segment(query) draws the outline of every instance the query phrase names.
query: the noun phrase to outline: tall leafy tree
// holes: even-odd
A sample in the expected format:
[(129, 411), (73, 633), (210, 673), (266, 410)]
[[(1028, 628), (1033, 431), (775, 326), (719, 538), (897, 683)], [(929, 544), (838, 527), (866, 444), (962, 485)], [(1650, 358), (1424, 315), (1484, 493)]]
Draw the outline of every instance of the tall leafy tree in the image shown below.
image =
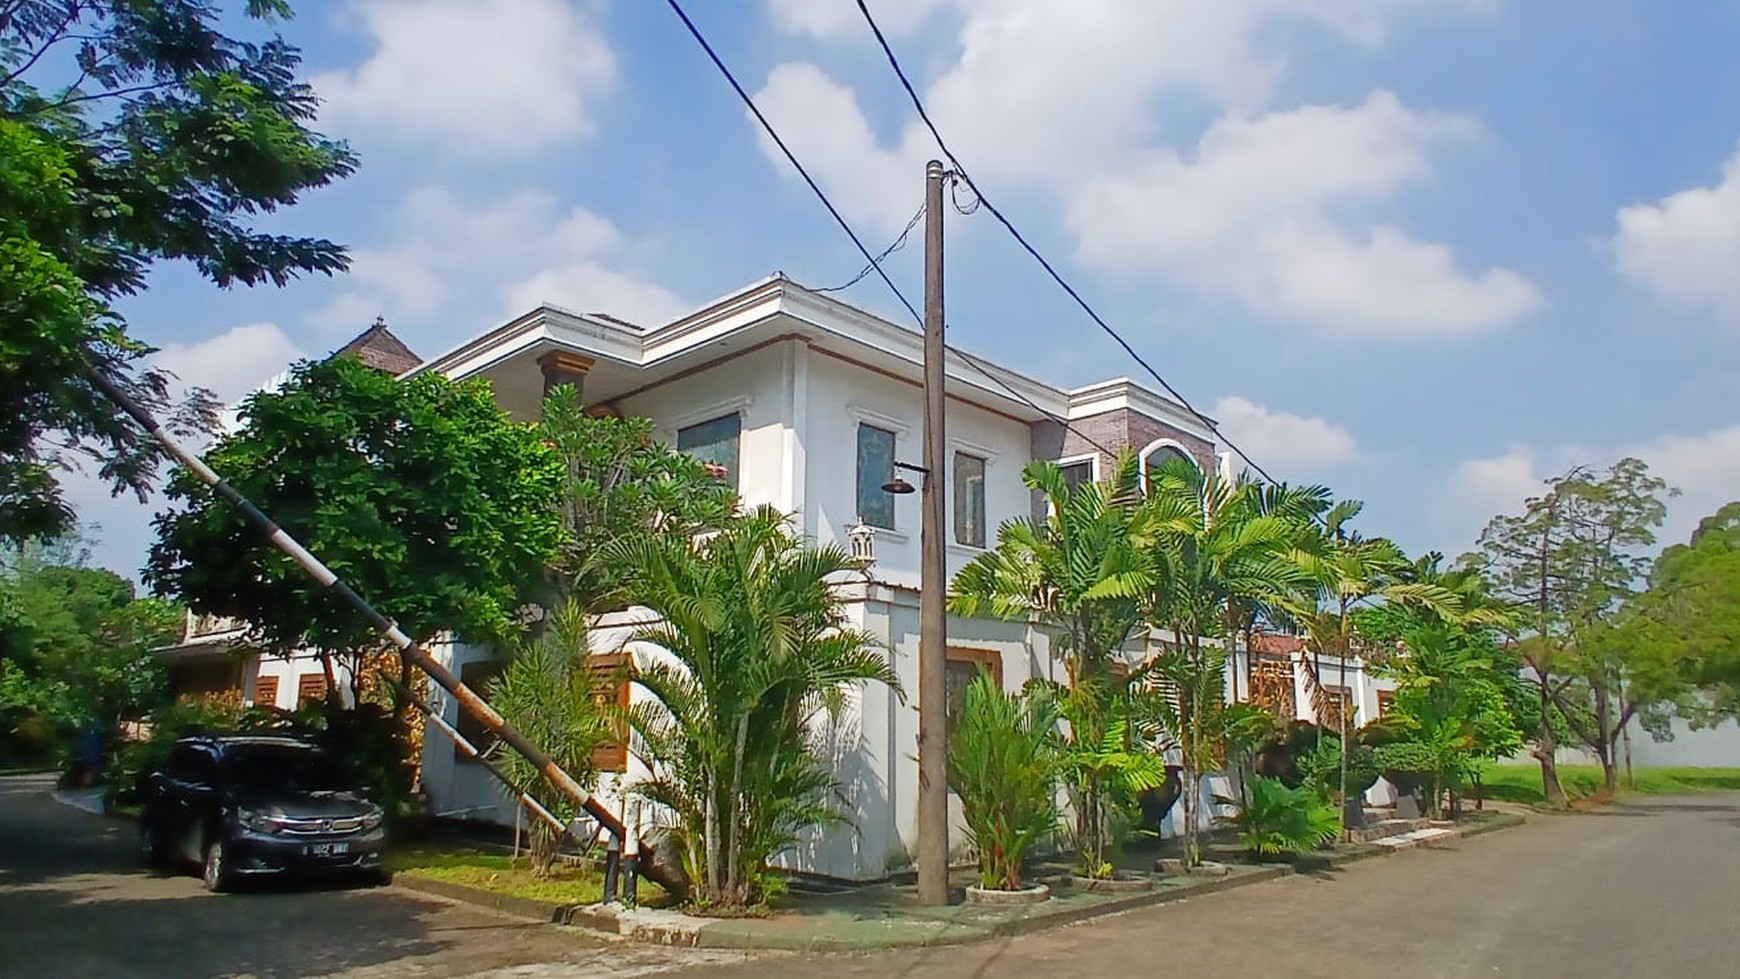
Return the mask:
[(899, 688), (895, 672), (870, 635), (848, 628), (835, 583), (862, 568), (839, 546), (807, 547), (792, 533), (785, 515), (765, 506), (732, 518), (716, 533), (697, 541), (662, 534), (622, 540), (612, 548), (612, 558), (628, 568), (637, 603), (657, 612), (658, 622), (637, 630), (631, 640), (653, 643), (668, 653), (636, 666), (632, 678), (652, 699), (634, 706), (629, 718), (652, 776), (636, 789), (675, 815), (675, 841), (701, 904), (733, 908), (755, 903), (766, 895), (765, 863), (811, 828), (840, 820), (832, 773), (812, 742), (811, 723), (842, 708), (849, 690), (868, 680)]
[[(86, 377), (86, 369), (102, 374), (184, 434), (212, 427), (215, 405), (203, 392), (177, 401), (169, 374), (144, 365), (149, 348), (128, 334), (115, 302), (142, 289), (148, 269), (161, 260), (186, 260), (218, 286), (286, 283), (300, 274), (341, 272), (348, 263), (341, 248), (327, 240), (268, 233), (255, 227), (258, 219), (351, 172), (357, 162), (348, 148), (311, 130), (318, 102), (298, 76), (299, 53), (277, 36), (247, 41), (224, 33), (220, 8), (208, 0), (15, 0), (0, 5), (0, 322), (7, 324), (0, 345), (0, 541), (49, 537), (69, 527), (75, 517), (57, 482), (59, 473), (84, 461), (115, 488), (145, 497), (161, 462), (157, 447), (110, 406)], [(285, 0), (248, 0), (241, 9), (254, 27), (291, 14)]]
[[(562, 540), (557, 502), (562, 480), (561, 463), (534, 426), (509, 420), (483, 381), (455, 382), (432, 372), (397, 381), (349, 356), (296, 365), (280, 390), (256, 393), (242, 405), (243, 428), (217, 442), (206, 461), (411, 636), (424, 642), (447, 630), (468, 641), (502, 641), (514, 634), (521, 610), (537, 593)], [(146, 578), (161, 592), (180, 596), (197, 611), (247, 621), (254, 639), (275, 652), (306, 646), (356, 654), (377, 646), (373, 629), (258, 534), (240, 513), (189, 474), (178, 472), (167, 487), (172, 509), (159, 515)]]
[(80, 732), (95, 729), (112, 741), (123, 720), (139, 717), (166, 700), (169, 691), (165, 671), (151, 650), (180, 636), (182, 609), (162, 600), (135, 597), (132, 584), (112, 571), (77, 565), (45, 564), (0, 573), (0, 714), (27, 712), (47, 720), (67, 748)]
[(556, 453), (563, 471), (559, 508), (566, 536), (552, 566), (555, 592), (589, 612), (603, 612), (626, 605), (631, 598), (627, 586), (631, 571), (611, 558), (614, 548), (625, 540), (648, 535), (667, 535), (687, 540), (696, 531), (722, 526), (735, 507), (735, 493), (699, 461), (655, 440), (651, 419), (588, 415), (572, 386), (562, 385), (551, 390), (544, 399), (539, 430), (544, 442)]
[(1627, 603), (1604, 641), (1609, 649), (1625, 651), (1632, 657), (1630, 705), (1671, 702), (1693, 725), (1705, 725), (1740, 713), (1740, 502), (1733, 502), (1702, 520), (1687, 543), (1670, 545), (1657, 557), (1650, 571), (1647, 589)]
[(1477, 560), (1493, 583), (1495, 592), (1526, 610), (1517, 643), (1537, 692), (1540, 709), (1534, 751), (1541, 765), (1548, 804), (1563, 805), (1565, 797), (1555, 767), (1555, 714), (1601, 761), (1608, 788), (1617, 786), (1616, 745), (1634, 708), (1626, 691), (1627, 661), (1603, 638), (1620, 606), (1639, 590), (1649, 566), (1648, 550), (1665, 515), (1665, 498), (1674, 492), (1639, 459), (1625, 458), (1600, 471), (1581, 466), (1547, 482), (1547, 491), (1526, 501), (1523, 514), (1496, 516), (1482, 532)]

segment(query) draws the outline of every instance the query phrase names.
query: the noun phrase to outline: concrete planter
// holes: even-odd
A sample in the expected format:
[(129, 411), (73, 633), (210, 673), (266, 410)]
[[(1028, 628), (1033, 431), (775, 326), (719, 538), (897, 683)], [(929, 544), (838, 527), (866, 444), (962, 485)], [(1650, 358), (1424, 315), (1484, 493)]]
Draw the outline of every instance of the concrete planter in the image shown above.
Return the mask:
[(970, 885), (966, 889), (966, 903), (987, 906), (1006, 906), (1036, 904), (1049, 900), (1051, 894), (1049, 885), (1038, 884), (1024, 889), (1014, 891), (982, 888)]
[(1152, 890), (1154, 886), (1154, 880), (1147, 876), (1128, 876), (1108, 878), (1093, 878), (1072, 875), (1066, 878), (1068, 886), (1075, 890), (1106, 893), (1134, 893)]

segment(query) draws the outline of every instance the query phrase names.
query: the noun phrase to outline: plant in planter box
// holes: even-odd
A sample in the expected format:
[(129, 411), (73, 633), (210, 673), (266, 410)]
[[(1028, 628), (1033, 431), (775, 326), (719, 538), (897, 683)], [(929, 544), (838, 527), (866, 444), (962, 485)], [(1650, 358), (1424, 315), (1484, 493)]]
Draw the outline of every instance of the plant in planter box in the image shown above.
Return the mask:
[(1022, 890), (1022, 863), (1032, 847), (1055, 830), (1059, 816), (1055, 800), (1059, 766), (1055, 730), (1058, 718), (1056, 703), (1048, 691), (1037, 684), (1013, 696), (1004, 692), (983, 670), (966, 689), (952, 725), (948, 746), (947, 769), (949, 786), (960, 796), (968, 841), (977, 855), (980, 885), (986, 889)]
[(1253, 857), (1269, 857), (1309, 851), (1333, 840), (1341, 830), (1340, 814), (1320, 794), (1310, 787), (1290, 788), (1278, 779), (1261, 777), (1250, 782), (1248, 802), (1225, 798), (1216, 801), (1235, 807), (1236, 813), (1227, 820), (1239, 832), (1241, 843)]

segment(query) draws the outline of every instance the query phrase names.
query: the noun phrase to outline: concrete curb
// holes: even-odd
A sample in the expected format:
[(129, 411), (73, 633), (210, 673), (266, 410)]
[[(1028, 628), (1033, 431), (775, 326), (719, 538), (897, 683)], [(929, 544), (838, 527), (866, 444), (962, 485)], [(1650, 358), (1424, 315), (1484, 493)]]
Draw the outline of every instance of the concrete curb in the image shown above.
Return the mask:
[(658, 909), (624, 909), (602, 905), (565, 905), (505, 896), (475, 888), (400, 873), (393, 878), (396, 885), (530, 919), (590, 929), (637, 942), (675, 947), (744, 950), (756, 949), (807, 952), (844, 952), (955, 945), (1019, 935), (1215, 893), (1290, 876), (1322, 872), (1422, 845), (1470, 837), (1525, 824), (1525, 816), (1500, 813), (1480, 822), (1453, 829), (1454, 835), (1420, 840), (1404, 846), (1361, 845), (1358, 849), (1334, 854), (1308, 854), (1289, 864), (1273, 864), (1184, 886), (1166, 886), (1082, 906), (1037, 912), (1000, 921), (978, 921), (916, 916), (889, 924), (886, 932), (854, 936), (806, 934), (799, 930), (781, 934), (756, 933), (735, 927), (739, 919), (706, 918)]
[(392, 884), (397, 887), (484, 907), (503, 913), (549, 923), (566, 923), (566, 914), (573, 906), (505, 895), (482, 889), (418, 876), (411, 873), (400, 872), (393, 875)]

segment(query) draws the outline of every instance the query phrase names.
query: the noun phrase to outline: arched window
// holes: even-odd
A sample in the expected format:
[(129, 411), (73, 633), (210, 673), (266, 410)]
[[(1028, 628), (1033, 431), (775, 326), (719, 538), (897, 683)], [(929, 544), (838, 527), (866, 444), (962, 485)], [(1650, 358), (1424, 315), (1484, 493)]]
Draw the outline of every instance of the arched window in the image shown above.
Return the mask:
[(1151, 479), (1158, 475), (1171, 460), (1177, 459), (1182, 460), (1194, 468), (1200, 469), (1195, 459), (1178, 443), (1169, 439), (1159, 439), (1143, 449), (1139, 457), (1142, 477), (1142, 484), (1145, 489)]

